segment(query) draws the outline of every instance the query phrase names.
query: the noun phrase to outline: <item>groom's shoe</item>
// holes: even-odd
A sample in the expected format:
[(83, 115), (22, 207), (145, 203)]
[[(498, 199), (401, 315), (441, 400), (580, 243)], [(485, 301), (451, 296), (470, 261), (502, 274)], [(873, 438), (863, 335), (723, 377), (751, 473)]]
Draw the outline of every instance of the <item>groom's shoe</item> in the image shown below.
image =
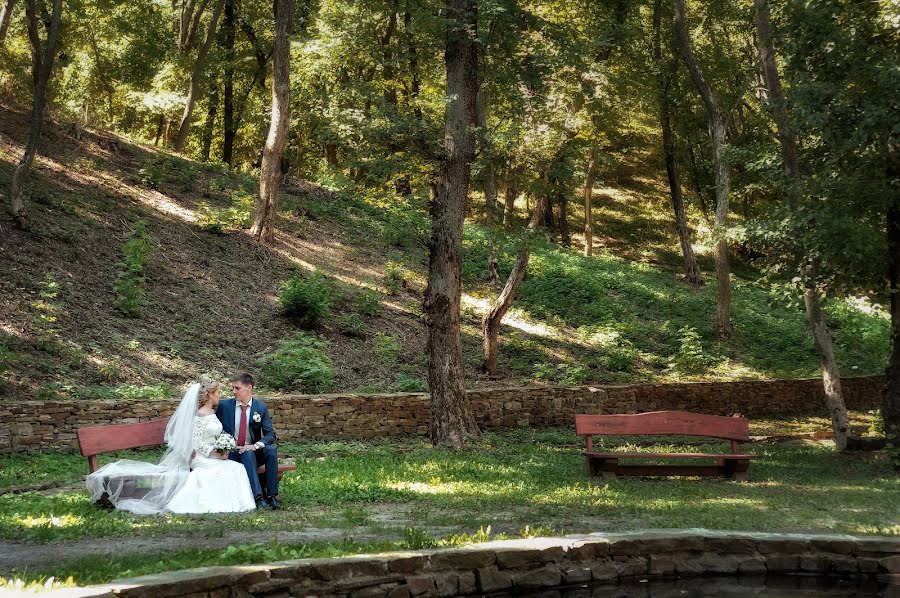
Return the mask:
[(270, 508), (269, 505), (262, 496), (258, 496), (255, 501), (257, 510), (262, 510)]
[(275, 510), (279, 510), (282, 506), (280, 501), (277, 496), (273, 496), (268, 498), (268, 504), (271, 509)]

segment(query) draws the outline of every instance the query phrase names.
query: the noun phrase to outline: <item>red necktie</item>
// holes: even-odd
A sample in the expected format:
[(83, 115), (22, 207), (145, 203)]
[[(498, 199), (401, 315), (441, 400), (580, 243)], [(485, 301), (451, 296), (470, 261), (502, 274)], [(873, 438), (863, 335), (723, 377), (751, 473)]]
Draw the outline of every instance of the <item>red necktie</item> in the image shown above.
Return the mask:
[(245, 445), (247, 428), (247, 422), (246, 413), (247, 405), (241, 405), (241, 418), (237, 442), (238, 447)]

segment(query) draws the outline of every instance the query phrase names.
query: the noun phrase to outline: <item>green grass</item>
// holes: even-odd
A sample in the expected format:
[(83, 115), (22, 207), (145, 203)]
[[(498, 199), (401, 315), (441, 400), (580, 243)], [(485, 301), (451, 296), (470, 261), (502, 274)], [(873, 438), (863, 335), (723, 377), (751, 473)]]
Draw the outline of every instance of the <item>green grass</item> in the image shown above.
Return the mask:
[[(347, 538), (364, 532), (393, 546), (426, 545), (441, 537), (465, 538), (481, 529), (511, 535), (535, 528), (561, 533), (657, 528), (696, 528), (779, 531), (811, 530), (863, 534), (900, 535), (900, 481), (882, 455), (845, 456), (817, 443), (801, 446), (759, 443), (744, 447), (760, 457), (751, 464), (749, 483), (738, 483), (716, 479), (620, 479), (610, 484), (587, 479), (584, 473), (580, 440), (568, 430), (527, 430), (487, 435), (475, 448), (457, 452), (432, 449), (422, 438), (372, 442), (350, 441), (287, 443), (281, 447), (282, 456), (295, 458), (298, 469), (281, 482), (286, 510), (244, 514), (139, 517), (95, 508), (79, 485), (85, 462), (74, 454), (39, 454), (0, 457), (1, 485), (32, 483), (51, 478), (73, 485), (66, 489), (0, 495), (0, 535), (1, 539), (42, 543), (106, 537), (161, 538), (216, 537), (237, 529), (257, 538), (259, 531), (342, 530)], [(164, 558), (121, 555), (103, 567), (86, 558), (32, 574), (100, 581), (88, 574), (96, 568), (106, 577), (221, 562), (221, 550), (193, 550), (194, 558), (174, 552)], [(618, 450), (715, 450), (713, 446), (653, 444), (641, 439), (623, 438), (607, 445)], [(308, 548), (273, 546), (271, 550), (336, 550), (334, 538)], [(372, 550), (364, 546), (337, 542), (341, 550)], [(143, 453), (144, 458), (155, 459), (159, 453)], [(798, 422), (788, 422), (789, 429), (796, 429)]]

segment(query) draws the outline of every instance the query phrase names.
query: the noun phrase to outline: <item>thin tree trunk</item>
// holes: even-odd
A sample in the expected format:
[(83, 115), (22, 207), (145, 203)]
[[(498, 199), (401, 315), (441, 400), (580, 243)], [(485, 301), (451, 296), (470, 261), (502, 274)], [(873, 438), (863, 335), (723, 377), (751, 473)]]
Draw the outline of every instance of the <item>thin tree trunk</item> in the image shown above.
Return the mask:
[[(657, 70), (657, 90), (658, 112), (661, 129), (664, 158), (677, 231), (684, 261), (686, 281), (699, 286), (703, 281), (692, 247), (690, 232), (687, 221), (686, 213), (679, 174), (675, 157), (675, 145), (670, 116), (670, 101), (669, 94), (671, 78), (674, 72), (667, 74), (662, 56), (661, 37), (662, 8), (660, 0), (654, 2), (653, 18), (653, 37), (652, 54)], [(678, 63), (673, 62), (673, 67)]]
[(269, 131), (263, 151), (260, 174), (260, 189), (253, 216), (253, 221), (250, 232), (264, 244), (269, 245), (273, 244), (277, 213), (279, 188), (282, 180), (282, 157), (288, 136), (290, 121), (290, 38), (293, 9), (293, 0), (274, 0), (275, 33), (272, 92), (271, 119)]
[(489, 375), (495, 376), (498, 368), (499, 334), (503, 318), (511, 307), (523, 282), (530, 259), (531, 242), (534, 230), (538, 227), (546, 200), (546, 196), (536, 203), (528, 225), (515, 263), (502, 290), (482, 319), (482, 336), (484, 360), (482, 364), (482, 370)]
[(219, 18), (223, 10), (225, 0), (218, 0), (212, 13), (205, 41), (198, 51), (197, 57), (195, 61), (185, 107), (177, 136), (173, 148), (178, 153), (183, 152), (191, 124), (192, 116), (206, 59), (214, 39)]
[(894, 198), (887, 214), (888, 262), (888, 278), (890, 297), (891, 329), (891, 349), (887, 371), (887, 382), (881, 405), (881, 413), (884, 425), (885, 434), (895, 446), (900, 446), (900, 200)]
[(235, 0), (226, 0), (223, 18), (223, 31), (225, 56), (223, 76), (223, 134), (222, 161), (231, 166), (233, 162), (233, 151), (236, 134), (236, 125), (234, 117), (234, 84), (236, 21), (235, 14)]
[(206, 121), (203, 132), (201, 147), (201, 159), (205, 162), (209, 162), (211, 150), (218, 104), (218, 81), (213, 80), (210, 89), (210, 93)]
[(598, 151), (596, 147), (591, 147), (588, 153), (588, 163), (583, 191), (583, 197), (585, 217), (584, 240), (584, 255), (588, 257), (593, 256), (593, 229), (592, 198), (593, 188), (596, 176), (598, 157)]
[(31, 121), (25, 153), (16, 168), (13, 175), (10, 194), (10, 211), (17, 224), (22, 227), (27, 227), (23, 197), (24, 185), (35, 157), (43, 123), (43, 116), (46, 105), (49, 80), (52, 70), (58, 42), (62, 8), (62, 0), (54, 0), (52, 13), (48, 27), (46, 44), (42, 45), (38, 28), (39, 18), (35, 5), (35, 0), (25, 0), (25, 8), (28, 34), (31, 47), (32, 63), (33, 95)]
[(13, 10), (16, 0), (4, 0), (2, 8), (0, 11), (0, 46), (4, 43), (7, 33)]
[(824, 318), (818, 291), (815, 286), (815, 282), (808, 271), (803, 273), (804, 285), (804, 301), (810, 328), (814, 339), (814, 343), (821, 362), (824, 388), (827, 406), (830, 412), (836, 448), (839, 452), (846, 449), (850, 428), (848, 413), (844, 402), (840, 377), (833, 349), (833, 342)]
[(503, 218), (503, 223), (505, 227), (511, 226), (515, 215), (515, 202), (518, 195), (518, 190), (515, 177), (516, 173), (515, 169), (510, 169), (507, 175), (507, 182), (505, 192), (505, 206)]
[(497, 262), (498, 247), (494, 235), (494, 227), (497, 221), (497, 189), (493, 161), (487, 146), (487, 115), (486, 100), (483, 89), (479, 88), (476, 100), (476, 123), (480, 133), (482, 155), (485, 161), (484, 170), (482, 174), (482, 184), (485, 200), (485, 212), (487, 220), (489, 233), (488, 240), (488, 255), (487, 266), (490, 282), (495, 282), (499, 280), (499, 270)]
[(431, 400), (430, 438), (435, 446), (463, 447), (469, 439), (481, 436), (466, 398), (460, 336), (460, 310), (461, 288), (460, 261), (461, 238), (475, 150), (474, 127), (476, 123), (477, 68), (477, 48), (476, 43), (477, 17), (475, 0), (446, 0), (446, 14), (447, 25), (445, 59), (447, 81), (444, 152), (436, 185), (436, 191), (430, 210), (432, 228), (429, 243), (429, 275), (423, 306), (427, 328), (428, 375)]
[(702, 75), (691, 48), (689, 34), (686, 26), (684, 0), (675, 0), (676, 13), (675, 18), (676, 35), (681, 55), (706, 109), (711, 143), (713, 152), (716, 186), (716, 201), (714, 229), (716, 240), (714, 252), (717, 283), (717, 302), (716, 309), (718, 326), (721, 337), (729, 337), (733, 331), (730, 317), (731, 297), (730, 268), (727, 242), (725, 235), (729, 210), (730, 174), (725, 158), (725, 148), (727, 133), (727, 121), (713, 92)]
[(568, 197), (565, 190), (557, 181), (557, 187), (556, 191), (557, 197), (557, 203), (559, 211), (558, 216), (558, 221), (561, 238), (561, 242), (564, 247), (571, 247), (571, 236), (568, 221)]
[[(754, 0), (754, 16), (758, 37), (758, 48), (763, 70), (763, 77), (767, 91), (767, 103), (776, 126), (785, 174), (789, 185), (788, 200), (793, 208), (803, 184), (800, 173), (797, 146), (789, 115), (785, 107), (785, 100), (776, 63), (770, 24), (768, 0)], [(815, 270), (805, 257), (806, 264), (800, 270), (807, 317), (821, 365), (826, 402), (830, 412), (837, 451), (844, 451), (847, 447), (847, 439), (850, 432), (848, 414), (843, 395), (839, 371), (834, 352), (832, 335), (824, 318), (819, 291), (816, 286)]]
[(421, 84), (418, 66), (418, 55), (412, 28), (412, 14), (410, 9), (410, 5), (413, 0), (406, 0), (404, 14), (404, 30), (406, 37), (408, 62), (411, 80), (410, 85), (410, 101), (413, 106), (413, 113), (417, 121), (421, 121), (422, 115), (422, 110), (418, 103), (420, 92)]
[(160, 113), (159, 117), (159, 121), (154, 141), (154, 146), (158, 146), (164, 130), (167, 120), (164, 114)]

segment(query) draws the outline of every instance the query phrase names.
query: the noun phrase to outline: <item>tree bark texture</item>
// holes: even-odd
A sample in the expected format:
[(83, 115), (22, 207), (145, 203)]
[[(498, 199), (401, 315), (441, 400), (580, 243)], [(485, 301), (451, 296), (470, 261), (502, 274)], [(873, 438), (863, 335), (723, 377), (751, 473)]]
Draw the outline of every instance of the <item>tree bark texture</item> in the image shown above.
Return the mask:
[[(789, 115), (785, 107), (785, 100), (776, 63), (770, 23), (768, 0), (754, 0), (754, 19), (757, 31), (758, 51), (763, 71), (763, 81), (766, 87), (765, 101), (775, 121), (785, 174), (789, 185), (788, 200), (792, 206), (796, 203), (796, 198), (802, 186), (796, 140)], [(800, 271), (807, 318), (822, 369), (823, 384), (837, 448), (840, 452), (846, 449), (849, 433), (849, 418), (842, 390), (838, 366), (835, 358), (832, 335), (824, 318), (820, 293), (815, 284), (815, 268), (803, 257), (805, 264)]]
[(540, 200), (536, 202), (519, 251), (513, 267), (502, 290), (482, 320), (483, 363), (482, 370), (491, 376), (496, 375), (498, 366), (499, 342), (499, 333), (503, 318), (511, 307), (524, 280), (530, 258), (531, 242), (534, 230), (538, 227), (542, 213), (545, 208), (544, 204), (547, 200), (545, 195)]
[(593, 256), (593, 228), (592, 205), (592, 194), (597, 170), (598, 152), (597, 147), (591, 147), (588, 153), (588, 163), (583, 191), (583, 197), (585, 217), (584, 238), (584, 255), (588, 257)]
[(890, 295), (891, 333), (891, 349), (887, 371), (887, 382), (885, 392), (882, 398), (881, 411), (886, 435), (895, 446), (900, 446), (900, 199), (895, 198), (887, 213), (888, 260), (888, 280)]
[(446, 0), (447, 26), (445, 56), (448, 101), (446, 106), (444, 151), (430, 212), (432, 227), (429, 242), (429, 273), (423, 308), (427, 329), (428, 377), (431, 400), (430, 438), (435, 446), (463, 447), (469, 439), (480, 435), (465, 394), (464, 375), (460, 338), (460, 311), (461, 289), (460, 260), (461, 238), (475, 150), (474, 127), (476, 123), (477, 68), (477, 48), (476, 43), (477, 17), (475, 0)]
[(675, 157), (675, 141), (671, 123), (671, 104), (669, 94), (674, 68), (667, 68), (663, 60), (661, 43), (662, 11), (661, 0), (655, 0), (653, 15), (653, 39), (652, 54), (657, 70), (657, 92), (658, 112), (662, 135), (663, 150), (667, 177), (669, 185), (677, 232), (684, 262), (686, 280), (691, 284), (700, 285), (703, 281), (692, 247), (690, 231), (688, 225), (680, 178)]
[(35, 157), (43, 123), (43, 116), (47, 98), (47, 90), (57, 49), (62, 9), (62, 0), (54, 0), (52, 11), (47, 29), (46, 43), (42, 43), (39, 31), (39, 19), (34, 0), (25, 0), (25, 9), (28, 35), (31, 47), (32, 63), (33, 97), (31, 119), (27, 144), (25, 153), (13, 173), (10, 195), (10, 212), (19, 226), (26, 226), (26, 220), (23, 196), (25, 183)]
[(223, 134), (222, 161), (230, 166), (233, 162), (233, 151), (236, 134), (236, 125), (234, 117), (234, 88), (235, 54), (236, 23), (235, 8), (235, 0), (226, 0), (223, 18), (223, 43), (225, 54), (223, 77)]
[(290, 43), (291, 21), (293, 13), (293, 0), (274, 0), (275, 32), (272, 91), (271, 118), (270, 126), (263, 152), (260, 174), (260, 189), (253, 215), (251, 234), (259, 239), (263, 244), (270, 245), (274, 242), (275, 227), (277, 219), (278, 195), (283, 175), (281, 167), (283, 154), (287, 141), (290, 122)]
[(178, 153), (183, 152), (190, 128), (194, 108), (207, 56), (214, 40), (219, 18), (224, 8), (225, 0), (218, 0), (214, 8), (208, 28), (206, 39), (199, 49), (194, 65), (184, 111), (173, 148)]
[(208, 162), (210, 157), (219, 98), (218, 93), (218, 80), (213, 80), (210, 87), (210, 94), (208, 102), (206, 122), (204, 126), (201, 147), (201, 160)]
[(729, 168), (725, 160), (725, 147), (727, 136), (727, 120), (720, 108), (714, 93), (707, 83), (699, 67), (692, 50), (688, 31), (685, 21), (685, 13), (684, 0), (675, 0), (675, 21), (676, 37), (681, 55), (706, 109), (714, 164), (716, 201), (714, 227), (715, 244), (714, 253), (717, 283), (717, 303), (716, 308), (718, 328), (721, 336), (726, 337), (731, 336), (732, 328), (730, 317), (731, 297), (730, 268), (727, 242), (725, 235), (729, 210), (730, 176)]
[(3, 0), (3, 5), (0, 9), (0, 46), (4, 43), (8, 30), (11, 19), (11, 17), (16, 0)]

